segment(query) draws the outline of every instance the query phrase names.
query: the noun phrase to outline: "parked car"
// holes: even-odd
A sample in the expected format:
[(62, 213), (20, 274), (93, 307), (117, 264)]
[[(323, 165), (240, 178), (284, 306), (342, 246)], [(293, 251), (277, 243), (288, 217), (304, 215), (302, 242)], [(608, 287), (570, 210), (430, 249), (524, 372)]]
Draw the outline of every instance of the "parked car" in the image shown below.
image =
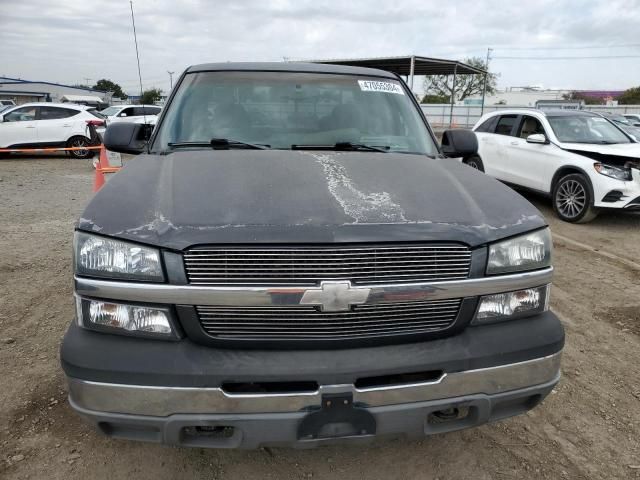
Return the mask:
[(0, 112), (0, 148), (76, 147), (82, 149), (68, 152), (75, 158), (88, 158), (93, 155), (92, 151), (84, 148), (90, 145), (90, 135), (87, 123), (92, 122), (96, 127), (97, 133), (104, 133), (105, 119), (95, 110), (87, 107), (67, 103), (63, 104), (49, 103), (29, 103), (18, 106), (11, 107)]
[(157, 117), (161, 111), (161, 107), (150, 105), (117, 105), (115, 106), (111, 106), (101, 111), (101, 113), (107, 117), (110, 123), (121, 122), (145, 123), (155, 124)]
[(550, 195), (555, 212), (563, 221), (580, 223), (592, 220), (601, 209), (640, 209), (640, 145), (614, 123), (596, 113), (580, 111), (517, 109), (510, 109), (490, 113), (482, 117), (473, 129), (479, 138), (479, 153), (465, 158), (463, 162), (504, 182)]
[(634, 142), (640, 142), (640, 128), (634, 126), (625, 116), (618, 114), (607, 112), (597, 112), (598, 114), (614, 123), (615, 125), (629, 135)]
[(636, 127), (640, 127), (640, 114), (624, 114), (623, 116), (634, 126)]
[(386, 434), (419, 436), (456, 430), (523, 413), (540, 403), (558, 381), (564, 335), (561, 323), (548, 309), (552, 240), (543, 216), (525, 199), (502, 184), (442, 155), (454, 157), (473, 154), (477, 148), (476, 136), (468, 130), (445, 131), (441, 149), (411, 91), (399, 76), (379, 70), (343, 66), (295, 63), (221, 63), (190, 67), (182, 76), (148, 144), (145, 139), (149, 126), (122, 122), (108, 125), (104, 144), (112, 151), (141, 154), (108, 181), (82, 213), (74, 236), (76, 316), (64, 338), (60, 358), (69, 382), (69, 404), (109, 436), (200, 447), (312, 446), (335, 440), (363, 440)]

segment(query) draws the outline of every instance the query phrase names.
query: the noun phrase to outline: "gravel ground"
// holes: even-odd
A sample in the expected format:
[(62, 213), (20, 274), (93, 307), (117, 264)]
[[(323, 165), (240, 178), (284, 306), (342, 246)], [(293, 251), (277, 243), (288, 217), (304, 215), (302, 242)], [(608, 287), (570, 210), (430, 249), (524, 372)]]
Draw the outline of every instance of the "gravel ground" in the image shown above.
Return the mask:
[(0, 159), (0, 406), (0, 479), (26, 479), (203, 478), (221, 479), (284, 478), (485, 479), (640, 479), (640, 216), (622, 213), (603, 215), (588, 225), (570, 225), (555, 220), (545, 199), (529, 196), (550, 220), (554, 234), (556, 274), (551, 304), (567, 329), (562, 382), (542, 405), (526, 415), (471, 430), (430, 437), (421, 441), (385, 440), (366, 447), (325, 447), (313, 450), (264, 449), (257, 451), (219, 451), (175, 448), (108, 439), (96, 433), (71, 411), (66, 401), (66, 387), (57, 357), (60, 341), (73, 315), (71, 277), (71, 234), (74, 222), (91, 194), (92, 171), (89, 162), (60, 158)]

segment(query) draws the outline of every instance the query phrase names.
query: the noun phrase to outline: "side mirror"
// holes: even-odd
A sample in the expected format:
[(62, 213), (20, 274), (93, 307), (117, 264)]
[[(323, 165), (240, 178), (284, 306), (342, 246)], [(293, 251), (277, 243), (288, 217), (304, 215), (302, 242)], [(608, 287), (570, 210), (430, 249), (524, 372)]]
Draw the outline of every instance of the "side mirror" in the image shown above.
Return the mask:
[(477, 138), (474, 132), (470, 130), (460, 129), (448, 130), (443, 133), (442, 142), (442, 152), (447, 157), (455, 158), (464, 157), (476, 154), (478, 150), (478, 143)]
[(123, 122), (121, 123), (113, 123), (108, 126), (104, 135), (104, 144), (107, 149), (116, 152), (134, 154), (138, 154), (143, 152), (145, 148), (153, 130), (153, 125)]
[(550, 143), (546, 136), (543, 134), (532, 134), (527, 137), (526, 140), (527, 143), (536, 144), (548, 144)]
[(127, 117), (127, 114), (125, 113), (121, 113), (117, 116), (120, 117)]

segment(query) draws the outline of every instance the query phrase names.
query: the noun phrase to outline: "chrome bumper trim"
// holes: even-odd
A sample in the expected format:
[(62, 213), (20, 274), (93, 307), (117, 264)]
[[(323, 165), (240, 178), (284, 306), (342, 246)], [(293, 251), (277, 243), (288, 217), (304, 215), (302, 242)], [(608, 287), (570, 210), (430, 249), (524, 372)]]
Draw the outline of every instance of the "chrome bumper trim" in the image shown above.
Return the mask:
[[(307, 291), (315, 291), (319, 287), (257, 287), (178, 285), (102, 280), (75, 276), (75, 293), (84, 296), (148, 303), (180, 304), (205, 306), (210, 305), (277, 306), (299, 306), (300, 301)], [(551, 282), (553, 274), (553, 266), (541, 270), (511, 274), (461, 280), (421, 283), (352, 286), (350, 290), (370, 291), (364, 303), (369, 304), (460, 298), (500, 293), (541, 286)]]
[(552, 355), (523, 362), (487, 368), (445, 374), (435, 381), (415, 384), (363, 389), (357, 389), (353, 384), (337, 385), (323, 385), (317, 391), (281, 394), (229, 394), (218, 388), (163, 387), (101, 383), (69, 378), (69, 395), (73, 403), (82, 409), (101, 412), (158, 416), (167, 416), (172, 414), (257, 413), (295, 412), (307, 407), (320, 405), (323, 393), (352, 393), (353, 401), (372, 407), (443, 399), (478, 394), (496, 394), (556, 381), (560, 378), (561, 351)]

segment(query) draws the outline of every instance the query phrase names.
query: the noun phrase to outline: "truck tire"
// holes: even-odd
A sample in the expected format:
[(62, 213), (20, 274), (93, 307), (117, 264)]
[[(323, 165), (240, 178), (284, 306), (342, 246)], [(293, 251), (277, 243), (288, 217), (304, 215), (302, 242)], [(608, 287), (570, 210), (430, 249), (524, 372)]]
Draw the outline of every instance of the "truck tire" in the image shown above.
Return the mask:
[(478, 155), (473, 155), (463, 160), (463, 163), (471, 167), (472, 168), (479, 170), (480, 172), (484, 172), (484, 167), (483, 163), (481, 159)]

